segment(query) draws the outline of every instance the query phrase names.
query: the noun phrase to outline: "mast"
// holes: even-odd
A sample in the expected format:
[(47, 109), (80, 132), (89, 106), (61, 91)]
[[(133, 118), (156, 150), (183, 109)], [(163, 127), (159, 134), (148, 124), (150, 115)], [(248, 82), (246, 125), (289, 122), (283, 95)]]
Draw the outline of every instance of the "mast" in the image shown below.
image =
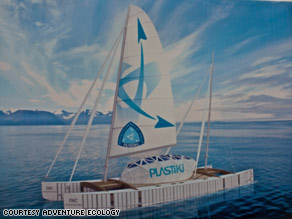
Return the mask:
[(211, 113), (212, 97), (212, 85), (213, 75), (214, 59), (214, 53), (213, 51), (212, 58), (212, 62), (210, 76), (210, 82), (209, 99), (209, 105), (208, 120), (207, 137), (206, 141), (206, 145), (205, 162), (205, 169), (207, 169), (208, 153), (209, 142), (210, 130), (210, 125)]
[(210, 92), (210, 87), (211, 77), (211, 73), (210, 76), (208, 86), (206, 99), (204, 109), (203, 118), (201, 126), (199, 142), (198, 147), (196, 162), (197, 162), (196, 167), (194, 173), (194, 175), (196, 175), (200, 154), (203, 138), (205, 126), (205, 123), (207, 115), (208, 103), (209, 99), (208, 92)]
[(112, 115), (112, 121), (111, 123), (109, 137), (107, 151), (104, 169), (104, 181), (107, 181), (108, 167), (109, 159), (110, 149), (112, 142), (113, 124), (115, 119), (116, 103), (118, 93), (120, 78), (122, 67), (123, 56), (124, 56), (125, 43), (127, 32), (127, 28), (129, 16), (129, 13), (130, 7), (128, 7), (128, 10), (124, 28), (123, 40), (122, 44), (120, 60), (117, 78), (115, 93), (113, 108)]

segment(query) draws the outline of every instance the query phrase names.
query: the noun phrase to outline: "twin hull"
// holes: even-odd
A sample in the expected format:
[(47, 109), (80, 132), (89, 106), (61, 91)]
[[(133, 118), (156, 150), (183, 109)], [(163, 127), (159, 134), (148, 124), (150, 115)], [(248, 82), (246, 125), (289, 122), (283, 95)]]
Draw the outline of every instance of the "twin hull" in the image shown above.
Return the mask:
[[(244, 171), (215, 177), (210, 177), (206, 179), (194, 179), (181, 182), (161, 184), (160, 185), (139, 187), (136, 189), (126, 189), (96, 192), (86, 187), (82, 193), (80, 185), (81, 181), (69, 182), (42, 182), (42, 192), (43, 198), (53, 201), (64, 200), (64, 208), (69, 209), (89, 209), (112, 208), (118, 208), (122, 210), (127, 209), (146, 206), (193, 197), (213, 193), (221, 190), (233, 188), (253, 183), (254, 180), (253, 175), (253, 169)], [(102, 180), (93, 180), (87, 182), (96, 182)]]

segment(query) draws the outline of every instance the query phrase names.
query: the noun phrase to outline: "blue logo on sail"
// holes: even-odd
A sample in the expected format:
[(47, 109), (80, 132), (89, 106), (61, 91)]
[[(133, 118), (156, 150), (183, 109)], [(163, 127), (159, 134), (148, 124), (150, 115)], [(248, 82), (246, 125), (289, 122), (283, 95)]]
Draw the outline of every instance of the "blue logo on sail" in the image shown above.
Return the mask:
[(118, 145), (125, 147), (136, 147), (140, 145), (144, 144), (144, 137), (141, 131), (138, 126), (133, 123), (134, 122), (129, 122), (124, 126), (119, 135), (118, 141)]

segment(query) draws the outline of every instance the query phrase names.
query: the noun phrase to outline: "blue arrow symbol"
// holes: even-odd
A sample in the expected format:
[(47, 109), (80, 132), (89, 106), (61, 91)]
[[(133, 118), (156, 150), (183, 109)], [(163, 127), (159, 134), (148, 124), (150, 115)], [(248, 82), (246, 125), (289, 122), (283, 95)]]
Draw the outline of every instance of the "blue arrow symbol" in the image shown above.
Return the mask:
[(157, 115), (158, 121), (155, 126), (155, 128), (163, 128), (170, 127), (174, 127), (174, 125), (161, 117)]
[(142, 26), (140, 22), (139, 18), (137, 18), (138, 28), (138, 44), (141, 38), (142, 39), (147, 40), (147, 38)]

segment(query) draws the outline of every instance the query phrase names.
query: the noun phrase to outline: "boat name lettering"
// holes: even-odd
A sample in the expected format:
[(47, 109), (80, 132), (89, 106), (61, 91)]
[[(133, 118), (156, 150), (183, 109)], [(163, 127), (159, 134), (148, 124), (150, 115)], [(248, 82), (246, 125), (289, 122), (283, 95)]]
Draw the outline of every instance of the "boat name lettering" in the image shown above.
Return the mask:
[(178, 165), (172, 165), (164, 167), (162, 167), (159, 169), (155, 168), (151, 168), (150, 167), (149, 172), (151, 179), (153, 176), (153, 175), (157, 177), (159, 177), (163, 174), (164, 175), (176, 174), (180, 172), (183, 173), (184, 171), (184, 164), (180, 164)]

